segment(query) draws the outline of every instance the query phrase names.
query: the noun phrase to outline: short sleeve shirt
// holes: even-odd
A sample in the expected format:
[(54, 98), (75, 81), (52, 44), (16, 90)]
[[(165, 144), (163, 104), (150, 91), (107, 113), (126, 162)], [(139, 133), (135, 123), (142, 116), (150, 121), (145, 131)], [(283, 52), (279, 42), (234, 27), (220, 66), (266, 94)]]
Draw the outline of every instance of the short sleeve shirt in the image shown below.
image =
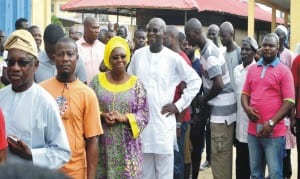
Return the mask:
[(211, 114), (210, 118), (211, 122), (216, 123), (226, 123), (230, 124), (236, 120), (236, 110), (237, 112), (236, 104), (236, 100), (233, 89), (231, 83), (229, 72), (223, 55), (217, 47), (213, 43), (211, 40), (207, 40), (207, 42), (201, 51), (200, 67), (201, 75), (202, 73), (203, 87), (204, 95), (208, 95), (213, 86), (213, 79), (218, 76), (222, 76), (222, 79), (224, 86), (221, 92), (217, 96), (212, 99), (207, 102), (211, 107)]
[(76, 41), (78, 48), (78, 52), (81, 57), (82, 55), (83, 60), (87, 75), (87, 84), (89, 84), (93, 77), (98, 74), (100, 65), (103, 60), (104, 56), (105, 45), (97, 39), (92, 45), (86, 42), (84, 38), (82, 36), (82, 38), (77, 41)]
[(55, 99), (59, 107), (62, 120), (67, 133), (68, 138), (71, 149), (72, 155), (70, 162), (65, 165), (64, 167), (65, 171), (76, 170), (86, 165), (85, 138), (93, 137), (99, 135), (103, 133), (102, 127), (100, 121), (100, 113), (98, 101), (94, 91), (80, 81), (78, 79), (74, 82), (66, 84), (59, 82), (56, 78), (52, 78), (40, 84), (45, 88)]
[[(251, 66), (248, 72), (242, 93), (250, 97), (250, 105), (258, 111), (258, 115), (260, 116), (259, 120), (255, 123), (249, 120), (248, 133), (253, 135), (257, 135), (256, 129), (257, 125), (262, 124), (272, 118), (279, 109), (285, 100), (293, 102), (295, 98), (295, 94), (293, 82), (293, 78), (291, 72), (287, 66), (280, 62), (278, 57), (271, 64), (267, 65), (263, 65), (263, 59), (260, 59), (256, 65)], [(276, 124), (270, 137), (275, 137), (284, 136), (286, 132), (286, 128), (284, 124), (284, 120), (282, 120)]]

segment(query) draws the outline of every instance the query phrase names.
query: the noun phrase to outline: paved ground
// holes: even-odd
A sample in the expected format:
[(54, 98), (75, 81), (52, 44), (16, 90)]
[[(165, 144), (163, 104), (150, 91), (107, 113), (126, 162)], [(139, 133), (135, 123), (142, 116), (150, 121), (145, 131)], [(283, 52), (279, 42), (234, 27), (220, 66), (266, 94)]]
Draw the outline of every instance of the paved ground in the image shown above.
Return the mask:
[[(297, 177), (297, 150), (298, 149), (294, 148), (291, 153), (292, 167), (293, 174), (291, 178), (292, 179), (296, 179)], [(203, 171), (199, 171), (198, 179), (213, 179), (211, 169), (210, 167), (209, 169), (207, 169)], [(234, 155), (233, 156), (233, 179), (235, 179), (235, 155)], [(202, 158), (203, 159), (205, 159), (205, 153), (204, 151)], [(233, 153), (234, 154), (236, 153), (235, 152), (235, 147)]]

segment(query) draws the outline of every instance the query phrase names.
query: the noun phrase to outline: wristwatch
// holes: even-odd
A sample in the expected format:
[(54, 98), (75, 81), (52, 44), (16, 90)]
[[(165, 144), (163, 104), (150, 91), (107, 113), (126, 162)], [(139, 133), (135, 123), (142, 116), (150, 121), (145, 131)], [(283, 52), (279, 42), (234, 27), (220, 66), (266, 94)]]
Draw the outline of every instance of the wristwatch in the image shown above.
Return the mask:
[(273, 120), (270, 119), (268, 122), (268, 123), (270, 127), (274, 127), (275, 124)]

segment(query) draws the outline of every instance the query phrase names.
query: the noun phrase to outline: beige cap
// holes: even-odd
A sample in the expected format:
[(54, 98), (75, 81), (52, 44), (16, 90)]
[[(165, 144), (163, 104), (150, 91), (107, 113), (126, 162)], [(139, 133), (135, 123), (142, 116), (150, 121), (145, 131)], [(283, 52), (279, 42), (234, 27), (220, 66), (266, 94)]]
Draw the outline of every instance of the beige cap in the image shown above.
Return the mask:
[(18, 49), (26, 52), (32, 55), (37, 58), (37, 46), (35, 41), (32, 35), (26, 30), (16, 30), (11, 34), (5, 42), (4, 45), (5, 50), (16, 49)]

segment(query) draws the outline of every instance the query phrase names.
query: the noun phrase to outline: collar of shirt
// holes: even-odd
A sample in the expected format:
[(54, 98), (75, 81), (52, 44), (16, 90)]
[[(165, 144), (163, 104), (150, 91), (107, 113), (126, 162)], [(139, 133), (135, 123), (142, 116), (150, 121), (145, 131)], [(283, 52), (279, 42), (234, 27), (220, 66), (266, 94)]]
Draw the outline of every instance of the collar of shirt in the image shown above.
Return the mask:
[(278, 57), (275, 57), (275, 58), (270, 64), (266, 65), (263, 64), (263, 60), (264, 62), (263, 58), (260, 58), (258, 62), (257, 63), (258, 66), (269, 66), (269, 65), (273, 67), (274, 67), (280, 63), (280, 61)]
[(252, 64), (250, 64), (245, 67), (244, 67), (243, 63), (239, 65), (237, 66), (239, 67), (237, 67), (240, 72), (245, 71), (247, 71), (250, 67), (251, 66), (256, 63), (254, 59), (253, 60), (251, 63)]
[(93, 44), (89, 44), (84, 38), (83, 36), (78, 40), (78, 44), (85, 46), (92, 46), (96, 45), (98, 41), (101, 42), (98, 40), (96, 39)]

